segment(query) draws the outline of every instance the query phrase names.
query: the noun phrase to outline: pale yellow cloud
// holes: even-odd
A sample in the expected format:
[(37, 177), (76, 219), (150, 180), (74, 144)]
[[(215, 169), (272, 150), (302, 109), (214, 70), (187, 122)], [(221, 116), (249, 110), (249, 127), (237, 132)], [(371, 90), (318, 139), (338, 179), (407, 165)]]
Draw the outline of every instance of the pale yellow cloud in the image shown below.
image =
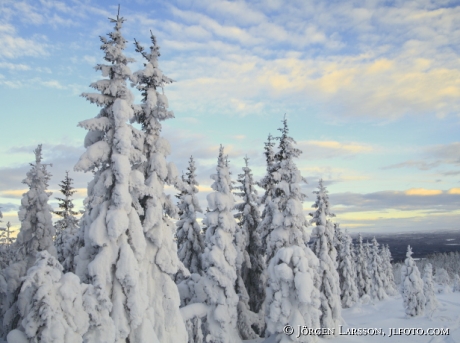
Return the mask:
[(430, 196), (439, 195), (443, 193), (442, 190), (432, 190), (421, 188), (413, 188), (403, 192), (407, 195), (412, 196)]
[[(450, 216), (456, 216), (460, 215), (460, 210), (454, 211), (435, 213), (429, 210), (423, 210), (403, 211), (395, 209), (389, 209), (384, 211), (349, 212), (341, 213), (335, 218), (339, 222), (343, 221), (346, 222), (350, 221), (353, 222), (358, 222), (353, 225), (359, 224), (359, 222), (370, 222), (389, 219), (409, 219), (422, 220), (426, 217), (443, 216), (443, 217)], [(368, 223), (363, 223), (362, 226), (368, 225)], [(348, 223), (345, 224), (348, 226)]]
[(363, 144), (357, 143), (343, 143), (336, 141), (323, 141), (312, 140), (308, 141), (302, 141), (298, 143), (301, 144), (311, 145), (323, 148), (330, 149), (339, 150), (351, 153), (365, 153), (370, 152), (374, 149), (371, 146)]
[(446, 193), (451, 194), (460, 194), (460, 188), (452, 188)]
[(387, 71), (393, 68), (394, 66), (394, 62), (387, 59), (379, 59), (367, 67), (367, 72), (373, 74), (375, 74)]
[(214, 190), (209, 186), (204, 186), (200, 185), (197, 187), (200, 192), (211, 192)]
[(236, 135), (232, 137), (235, 139), (239, 140), (243, 140), (247, 137), (244, 135)]
[[(15, 198), (20, 198), (29, 190), (27, 189), (24, 189), (20, 190), (10, 190), (0, 191), (0, 197)], [(76, 192), (73, 197), (76, 198), (86, 197), (87, 193), (87, 189), (85, 188), (78, 188), (74, 190), (76, 191)], [(51, 190), (47, 190), (52, 193), (52, 197), (56, 197), (54, 196), (60, 197), (62, 194), (59, 189), (49, 189)]]
[(22, 195), (28, 191), (28, 189), (24, 189), (22, 190), (9, 190), (1, 191), (0, 194), (0, 198), (1, 196), (6, 197), (22, 197)]

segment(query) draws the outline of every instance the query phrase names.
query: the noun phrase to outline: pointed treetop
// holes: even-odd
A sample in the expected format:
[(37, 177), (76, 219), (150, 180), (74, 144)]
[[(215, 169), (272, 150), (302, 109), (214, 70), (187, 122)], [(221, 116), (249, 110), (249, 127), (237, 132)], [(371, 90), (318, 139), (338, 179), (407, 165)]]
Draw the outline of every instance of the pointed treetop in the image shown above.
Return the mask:
[(42, 144), (39, 144), (35, 150), (34, 151), (36, 162), (36, 163), (40, 163), (42, 159)]
[(245, 163), (245, 167), (247, 168), (248, 167), (248, 163), (249, 159), (247, 156), (247, 154), (244, 159)]
[(411, 248), (409, 244), (408, 247), (406, 255), (407, 258), (410, 258), (413, 253)]
[(335, 214), (331, 212), (329, 201), (328, 192), (326, 188), (323, 184), (323, 180), (321, 179), (320, 178), (318, 186), (318, 190), (313, 191), (313, 193), (317, 194), (317, 198), (316, 202), (312, 206), (313, 208), (317, 208), (318, 210), (314, 213), (310, 213), (309, 215), (313, 217), (312, 221), (315, 222), (315, 218), (320, 219), (318, 211), (319, 212), (323, 212), (325, 216), (330, 217), (335, 217)]
[[(116, 22), (117, 23), (116, 27), (117, 31), (121, 28), (121, 24), (125, 21), (127, 20), (122, 17), (120, 17), (120, 4), (118, 5), (117, 18), (115, 19), (109, 17), (108, 19), (112, 22)], [(118, 23), (120, 23), (120, 25), (118, 28)]]

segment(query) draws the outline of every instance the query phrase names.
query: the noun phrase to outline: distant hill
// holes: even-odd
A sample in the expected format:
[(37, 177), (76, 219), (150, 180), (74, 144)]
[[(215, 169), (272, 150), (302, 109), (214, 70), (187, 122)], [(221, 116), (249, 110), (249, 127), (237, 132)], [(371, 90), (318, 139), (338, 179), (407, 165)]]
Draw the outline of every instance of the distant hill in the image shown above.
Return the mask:
[[(363, 241), (370, 240), (375, 236), (380, 244), (388, 244), (390, 248), (394, 262), (404, 260), (407, 250), (407, 245), (411, 246), (414, 254), (412, 256), (415, 258), (421, 258), (434, 253), (445, 253), (457, 251), (460, 251), (460, 230), (452, 230), (446, 231), (427, 232), (416, 232), (393, 234), (371, 234), (362, 233)], [(357, 235), (351, 234), (354, 240), (357, 238)]]

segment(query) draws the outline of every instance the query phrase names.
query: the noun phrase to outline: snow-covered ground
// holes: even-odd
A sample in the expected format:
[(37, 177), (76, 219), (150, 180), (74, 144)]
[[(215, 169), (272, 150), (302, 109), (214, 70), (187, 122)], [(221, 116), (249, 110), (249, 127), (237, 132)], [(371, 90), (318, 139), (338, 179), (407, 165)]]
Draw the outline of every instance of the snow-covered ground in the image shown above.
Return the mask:
[[(460, 292), (448, 294), (437, 294), (437, 298), (441, 306), (433, 313), (431, 317), (425, 315), (417, 317), (408, 317), (405, 313), (403, 306), (403, 301), (401, 295), (392, 297), (374, 304), (358, 305), (352, 308), (342, 310), (342, 314), (344, 321), (342, 329), (344, 333), (349, 329), (382, 329), (383, 335), (340, 335), (332, 339), (319, 339), (320, 342), (341, 343), (363, 343), (367, 342), (386, 343), (410, 342), (425, 343), (456, 343), (460, 342)], [(449, 329), (449, 335), (442, 335), (436, 336), (412, 334), (408, 335), (390, 335), (390, 329), (422, 329), (425, 334), (429, 328), (444, 329)], [(245, 341), (245, 343), (261, 343), (265, 341), (261, 340), (257, 340)], [(296, 327), (293, 335), (298, 336), (298, 331)]]
[[(437, 294), (437, 298), (440, 303), (440, 307), (432, 314), (431, 318), (425, 314), (425, 315), (417, 317), (408, 317), (405, 313), (403, 306), (403, 301), (401, 295), (395, 296), (383, 301), (372, 304), (358, 306), (348, 309), (344, 309), (342, 313), (345, 322), (343, 326), (344, 333), (350, 328), (382, 328), (385, 336), (376, 335), (374, 336), (352, 336), (342, 335), (332, 340), (334, 343), (367, 342), (375, 342), (398, 343), (396, 342), (439, 343), (444, 342), (449, 343), (460, 342), (460, 292), (448, 294)], [(443, 336), (435, 336), (411, 334), (411, 335), (390, 336), (390, 328), (402, 329), (409, 328), (423, 329), (425, 332), (430, 328), (445, 328), (449, 329), (449, 335)]]

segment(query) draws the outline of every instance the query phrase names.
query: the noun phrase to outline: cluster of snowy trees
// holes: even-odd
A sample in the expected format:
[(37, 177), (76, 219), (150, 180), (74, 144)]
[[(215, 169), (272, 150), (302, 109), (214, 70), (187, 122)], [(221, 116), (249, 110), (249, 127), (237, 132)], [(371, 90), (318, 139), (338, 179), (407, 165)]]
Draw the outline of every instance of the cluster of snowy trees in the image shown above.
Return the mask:
[[(11, 259), (14, 252), (11, 245), (15, 242), (15, 238), (13, 234), (13, 230), (10, 222), (8, 221), (4, 227), (0, 227), (0, 270), (4, 268), (8, 263)], [(0, 210), (0, 223), (2, 223), (3, 214)]]
[[(430, 316), (438, 306), (438, 302), (435, 295), (437, 293), (441, 293), (460, 292), (460, 277), (458, 273), (454, 273), (453, 282), (451, 282), (449, 275), (444, 267), (459, 264), (458, 253), (444, 254), (436, 254), (416, 263), (411, 256), (413, 251), (409, 245), (405, 261), (403, 266), (395, 266), (396, 270), (400, 270), (401, 277), (400, 286), (400, 290), (403, 297), (406, 313), (410, 316), (416, 316), (426, 313)], [(436, 262), (437, 267), (434, 276), (432, 262)], [(423, 278), (421, 277), (418, 265), (423, 267)]]
[[(74, 170), (93, 173), (93, 180), (89, 183), (83, 216), (78, 220), (72, 201), (72, 180), (67, 173), (62, 183), (58, 210), (53, 212), (61, 218), (53, 226), (47, 191), (50, 174), (42, 159), (41, 145), (35, 151), (35, 161), (24, 182), (30, 188), (23, 196), (19, 213), (21, 227), (16, 242), (11, 244), (14, 254), (0, 272), (0, 335), (10, 343), (35, 342), (120, 342), (153, 343), (202, 342), (223, 343), (265, 337), (281, 342), (292, 342), (296, 337), (283, 334), (285, 324), (337, 330), (342, 321), (341, 309), (361, 302), (377, 301), (396, 293), (389, 247), (380, 247), (375, 237), (369, 245), (360, 238), (354, 245), (349, 234), (334, 223), (327, 190), (320, 179), (310, 221), (304, 216), (302, 185), (305, 180), (294, 162), (302, 152), (296, 148), (285, 118), (278, 138), (270, 136), (265, 144), (266, 174), (259, 182), (254, 181), (247, 157), (237, 181), (233, 181), (224, 147), (220, 146), (212, 187), (202, 225), (197, 222), (197, 213), (202, 211), (197, 196), (196, 166), (191, 156), (186, 175), (179, 176), (174, 164), (167, 161), (171, 146), (161, 135), (161, 121), (174, 117), (163, 90), (172, 80), (164, 75), (158, 67), (159, 48), (153, 34), (150, 52), (135, 41), (136, 50), (145, 60), (143, 69), (133, 73), (127, 65), (134, 61), (124, 55), (126, 42), (121, 33), (123, 18), (110, 19), (116, 28), (101, 40), (106, 63), (95, 66), (104, 77), (90, 85), (98, 92), (82, 94), (87, 100), (101, 107), (97, 117), (80, 122), (79, 126), (88, 130), (84, 142), (86, 149)], [(178, 190), (178, 204), (164, 192), (165, 185), (172, 185)], [(142, 92), (142, 104), (136, 104), (128, 83)], [(317, 336), (301, 336), (299, 342), (316, 342)], [(262, 196), (257, 195), (256, 185), (264, 190)], [(308, 225), (313, 225), (311, 244)]]

